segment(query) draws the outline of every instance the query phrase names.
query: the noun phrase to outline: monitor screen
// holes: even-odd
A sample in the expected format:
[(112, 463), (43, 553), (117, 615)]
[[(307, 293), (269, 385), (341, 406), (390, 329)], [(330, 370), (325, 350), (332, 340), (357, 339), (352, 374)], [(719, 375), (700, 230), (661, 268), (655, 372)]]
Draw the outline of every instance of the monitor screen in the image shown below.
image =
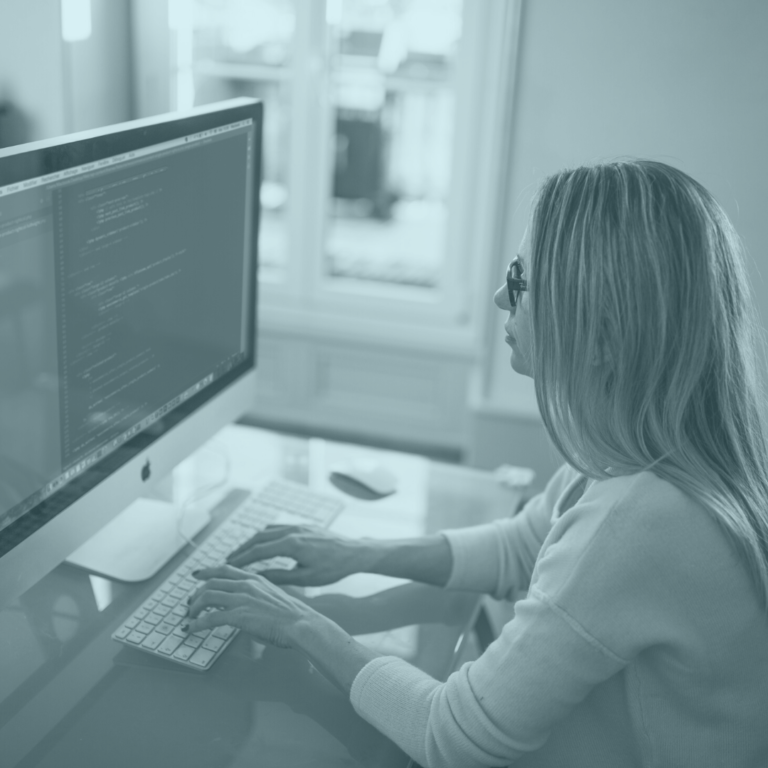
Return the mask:
[(255, 366), (256, 269), (262, 104), (242, 99), (235, 105), (118, 126), (75, 140), (69, 137), (0, 155), (0, 523), (0, 559)]

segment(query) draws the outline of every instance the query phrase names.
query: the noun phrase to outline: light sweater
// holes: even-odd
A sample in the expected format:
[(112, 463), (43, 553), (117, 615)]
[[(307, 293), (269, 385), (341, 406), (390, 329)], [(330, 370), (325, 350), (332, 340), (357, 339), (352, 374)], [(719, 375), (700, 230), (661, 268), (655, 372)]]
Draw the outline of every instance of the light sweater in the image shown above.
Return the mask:
[(516, 589), (528, 589), (528, 595), (515, 604), (515, 616), (477, 661), (466, 663), (443, 684), (399, 658), (384, 655), (368, 663), (355, 678), (350, 697), (355, 710), (426, 768), (514, 765), (518, 768), (678, 768), (768, 768), (768, 619), (744, 562), (710, 512), (671, 484), (648, 472), (600, 481), (589, 480), (565, 464), (517, 516), (480, 526), (444, 532), (452, 549), (453, 567), (447, 588), (477, 591), (512, 600)]

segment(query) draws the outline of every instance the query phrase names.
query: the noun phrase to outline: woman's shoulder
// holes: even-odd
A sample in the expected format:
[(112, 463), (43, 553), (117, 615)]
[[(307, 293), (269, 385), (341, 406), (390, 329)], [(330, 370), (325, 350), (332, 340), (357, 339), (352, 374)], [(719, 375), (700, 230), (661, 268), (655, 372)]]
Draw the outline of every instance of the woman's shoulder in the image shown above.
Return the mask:
[(598, 572), (618, 582), (631, 584), (645, 582), (650, 578), (695, 584), (718, 563), (722, 569), (733, 568), (735, 555), (712, 513), (672, 483), (648, 471), (597, 480), (587, 487), (579, 500), (554, 522), (534, 574), (541, 579), (539, 588), (551, 595), (560, 594), (565, 584), (590, 579)]
[(612, 477), (588, 486), (580, 501), (571, 511), (584, 519), (574, 525), (590, 531), (586, 538), (594, 539), (593, 546), (607, 547), (633, 558), (638, 552), (674, 554), (677, 564), (684, 567), (689, 559), (702, 560), (704, 565), (711, 557), (731, 559), (732, 555), (721, 524), (709, 509), (674, 483), (649, 470), (636, 473)]
[[(552, 478), (552, 492), (558, 496), (557, 504), (568, 509), (557, 519), (558, 508), (554, 509), (552, 522), (572, 531), (578, 530), (586, 542), (604, 528), (614, 533), (623, 532), (633, 537), (658, 536), (659, 530), (665, 530), (670, 537), (682, 536), (689, 537), (698, 531), (698, 535), (722, 537), (722, 531), (718, 526), (712, 513), (702, 504), (672, 482), (650, 471), (613, 475), (603, 479), (591, 478), (565, 463)], [(583, 482), (583, 491), (575, 502), (570, 500), (581, 487), (578, 481)]]
[(687, 513), (698, 514), (705, 510), (701, 503), (690, 496), (674, 483), (657, 475), (655, 472), (646, 470), (632, 474), (618, 475), (596, 482), (593, 487), (593, 492), (601, 496), (608, 502), (612, 511), (619, 515), (668, 515), (671, 509), (677, 510), (679, 514)]

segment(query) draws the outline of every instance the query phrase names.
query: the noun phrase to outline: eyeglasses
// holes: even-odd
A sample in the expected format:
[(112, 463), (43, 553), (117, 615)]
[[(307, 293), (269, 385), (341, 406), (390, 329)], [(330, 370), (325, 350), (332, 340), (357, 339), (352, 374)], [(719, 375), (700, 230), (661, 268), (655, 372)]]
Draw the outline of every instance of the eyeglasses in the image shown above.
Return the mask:
[(523, 270), (519, 255), (508, 266), (506, 277), (510, 305), (515, 308), (520, 299), (521, 292), (529, 290), (527, 286), (528, 281), (522, 279)]

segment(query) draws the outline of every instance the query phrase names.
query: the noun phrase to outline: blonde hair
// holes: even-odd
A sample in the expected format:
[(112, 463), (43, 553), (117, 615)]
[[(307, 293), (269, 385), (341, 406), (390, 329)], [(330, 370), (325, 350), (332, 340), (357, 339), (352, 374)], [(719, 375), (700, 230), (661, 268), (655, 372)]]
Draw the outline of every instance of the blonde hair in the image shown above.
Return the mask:
[(739, 238), (721, 207), (703, 186), (678, 169), (659, 162), (636, 160), (609, 163), (563, 171), (548, 178), (537, 195), (530, 228), (532, 351), (536, 396), (546, 429), (564, 459), (581, 473), (597, 479), (649, 471), (670, 482), (714, 514), (746, 562), (768, 611), (768, 443), (757, 352), (762, 341)]

